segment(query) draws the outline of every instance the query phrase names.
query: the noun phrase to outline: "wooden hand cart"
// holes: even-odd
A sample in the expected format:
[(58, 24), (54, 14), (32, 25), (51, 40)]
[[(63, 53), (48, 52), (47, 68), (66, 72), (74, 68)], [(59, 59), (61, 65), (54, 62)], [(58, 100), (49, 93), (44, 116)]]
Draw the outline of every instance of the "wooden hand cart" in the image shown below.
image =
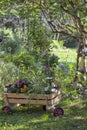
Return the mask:
[(56, 116), (63, 115), (64, 113), (63, 109), (59, 107), (56, 108), (55, 106), (57, 105), (61, 98), (61, 90), (59, 90), (61, 89), (57, 90), (57, 92), (49, 94), (31, 94), (27, 95), (19, 93), (5, 93), (5, 92), (2, 94), (4, 102), (6, 102), (4, 103), (7, 105), (2, 108), (3, 112), (7, 113), (11, 113), (13, 108), (16, 106), (18, 106), (18, 104), (35, 104), (42, 105), (44, 110), (53, 110), (54, 116)]

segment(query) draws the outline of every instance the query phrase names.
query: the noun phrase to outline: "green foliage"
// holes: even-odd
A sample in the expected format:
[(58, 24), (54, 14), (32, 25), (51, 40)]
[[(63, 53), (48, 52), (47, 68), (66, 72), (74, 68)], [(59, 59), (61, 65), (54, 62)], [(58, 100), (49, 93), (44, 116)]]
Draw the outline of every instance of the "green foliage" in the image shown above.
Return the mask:
[[(60, 87), (55, 81), (55, 77), (54, 70), (55, 68), (58, 64), (58, 57), (55, 55), (54, 54), (52, 55), (49, 54), (49, 55), (46, 54), (45, 56), (39, 59), (39, 63), (35, 58), (35, 56), (31, 55), (26, 51), (24, 52), (22, 52), (14, 56), (15, 55), (11, 56), (10, 54), (9, 58), (9, 62), (15, 63), (14, 64), (18, 69), (18, 76), (17, 74), (16, 79), (25, 79), (25, 78), (32, 83), (32, 91), (34, 93), (44, 93), (45, 91), (45, 87), (50, 86), (50, 93), (52, 88), (51, 84), (54, 83), (56, 87)], [(6, 56), (2, 57), (4, 58), (5, 65), (8, 61), (8, 56), (6, 60)], [(48, 77), (52, 77), (52, 81), (47, 81), (46, 78)], [(15, 80), (14, 76), (13, 79)], [(27, 91), (30, 92), (31, 90)], [(45, 65), (45, 69), (44, 67)]]
[(65, 38), (64, 43), (63, 45), (69, 48), (77, 48), (78, 46), (78, 44), (76, 40), (77, 39), (71, 38), (70, 38), (66, 40)]
[(11, 62), (7, 63), (5, 63), (2, 61), (1, 60), (0, 67), (0, 76), (1, 74), (0, 79), (0, 86), (4, 88), (5, 85), (10, 83), (14, 81), (14, 79), (16, 79), (18, 75), (18, 70), (16, 66), (12, 63)]
[(19, 66), (24, 65), (26, 67), (34, 67), (35, 61), (34, 57), (27, 52), (28, 51), (24, 51), (20, 53), (15, 55), (12, 62), (16, 65)]
[(1, 50), (6, 52), (7, 53), (13, 54), (16, 53), (21, 50), (21, 43), (22, 45), (21, 41), (22, 42), (20, 38), (14, 33), (11, 33), (13, 32), (9, 29), (7, 30), (5, 30), (3, 36), (4, 34), (3, 38), (4, 37), (3, 41), (1, 43)]
[(50, 45), (54, 48), (61, 49), (62, 48), (64, 43), (63, 40), (53, 40), (52, 44)]
[[(50, 40), (48, 40), (48, 37), (50, 33), (51, 32), (47, 31), (48, 30), (44, 27), (44, 23), (43, 22), (40, 18), (35, 18), (34, 16), (33, 21), (31, 18), (30, 20), (30, 24), (29, 22), (30, 29), (28, 33), (28, 37), (29, 41), (28, 45), (29, 43), (33, 45), (32, 46), (35, 50), (38, 49), (42, 50), (43, 51), (46, 49), (48, 49), (50, 45), (50, 41), (49, 43)], [(39, 15), (37, 16), (39, 17)]]

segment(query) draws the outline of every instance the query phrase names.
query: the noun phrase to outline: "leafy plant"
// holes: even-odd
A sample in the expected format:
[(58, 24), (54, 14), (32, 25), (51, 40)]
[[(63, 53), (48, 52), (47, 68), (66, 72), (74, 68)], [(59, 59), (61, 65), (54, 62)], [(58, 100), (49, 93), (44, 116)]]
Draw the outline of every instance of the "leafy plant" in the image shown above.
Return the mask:
[(22, 42), (20, 38), (14, 33), (11, 33), (13, 32), (9, 29), (7, 30), (5, 30), (5, 34), (2, 34), (6, 36), (3, 36), (4, 38), (2, 42), (1, 43), (1, 47), (2, 51), (6, 52), (7, 53), (13, 54), (16, 53), (21, 50), (21, 44)]

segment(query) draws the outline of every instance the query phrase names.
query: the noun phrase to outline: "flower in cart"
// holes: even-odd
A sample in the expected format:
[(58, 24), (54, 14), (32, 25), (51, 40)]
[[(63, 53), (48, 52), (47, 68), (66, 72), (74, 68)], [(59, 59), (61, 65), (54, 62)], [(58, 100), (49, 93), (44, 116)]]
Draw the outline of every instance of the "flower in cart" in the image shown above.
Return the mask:
[(20, 78), (20, 80), (16, 80), (13, 84), (6, 85), (4, 90), (9, 93), (17, 93), (15, 92), (20, 93), (27, 92), (28, 88), (31, 89), (32, 87), (31, 83), (27, 80), (25, 79), (21, 80)]
[(14, 84), (16, 88), (17, 87), (19, 86), (19, 80), (16, 80)]
[(27, 84), (23, 84), (23, 86), (21, 86), (19, 91), (23, 93), (24, 92), (26, 92), (28, 88), (28, 85)]
[(8, 84), (10, 85), (6, 85), (4, 89), (4, 91), (8, 92), (10, 89), (12, 85), (13, 84)]
[(10, 89), (12, 85), (13, 84), (8, 84), (10, 85), (6, 85), (5, 88)]
[(17, 92), (17, 89), (13, 87), (15, 86), (12, 84), (7, 85), (5, 87), (7, 92), (9, 93), (13, 93)]
[(28, 81), (26, 80), (16, 80), (14, 84), (16, 88), (17, 87), (20, 87), (24, 85), (25, 83), (26, 85)]
[(28, 82), (25, 78), (24, 80), (17, 80), (16, 79), (15, 84), (16, 89), (18, 86), (19, 92), (23, 92), (22, 93), (27, 91), (29, 84), (28, 86)]

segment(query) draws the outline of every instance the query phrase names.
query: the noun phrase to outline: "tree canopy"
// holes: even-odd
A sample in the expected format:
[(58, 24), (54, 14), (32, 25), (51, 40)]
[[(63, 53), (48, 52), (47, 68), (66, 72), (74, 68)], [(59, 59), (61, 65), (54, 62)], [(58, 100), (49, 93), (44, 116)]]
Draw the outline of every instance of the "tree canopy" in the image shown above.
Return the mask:
[[(78, 38), (76, 39), (83, 37), (83, 36), (86, 37), (87, 33), (87, 1), (85, 0), (37, 0), (16, 0), (18, 1), (12, 0), (1, 0), (0, 3), (1, 9), (0, 13), (1, 15), (9, 13), (9, 12), (15, 14), (19, 14), (23, 16), (21, 17), (27, 17), (24, 15), (26, 15), (32, 11), (33, 11), (33, 14), (41, 11), (45, 19), (48, 23), (48, 24), (54, 33), (62, 33), (70, 36), (73, 37)], [(33, 8), (32, 6), (33, 4)]]
[(46, 18), (47, 21), (51, 28), (54, 33), (62, 33), (78, 39), (79, 38), (83, 37), (87, 37), (87, 2), (84, 0), (65, 0), (67, 1), (63, 0), (55, 0), (53, 1), (48, 1), (44, 4), (46, 5), (42, 5), (41, 8), (45, 18)]

